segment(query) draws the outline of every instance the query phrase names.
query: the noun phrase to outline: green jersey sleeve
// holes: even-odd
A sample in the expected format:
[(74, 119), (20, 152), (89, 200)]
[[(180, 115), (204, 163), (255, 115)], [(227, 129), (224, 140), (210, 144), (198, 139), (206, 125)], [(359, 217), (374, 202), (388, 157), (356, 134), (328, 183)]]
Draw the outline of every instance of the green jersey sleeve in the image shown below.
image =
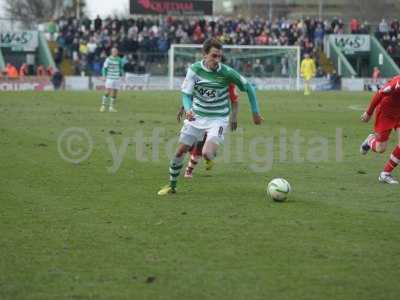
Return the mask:
[(248, 80), (241, 75), (235, 70), (229, 67), (228, 68), (228, 77), (230, 82), (235, 84), (240, 90), (247, 93), (251, 108), (252, 113), (259, 113), (259, 107), (258, 102), (255, 91), (253, 87), (248, 81)]
[(230, 80), (230, 82), (234, 83), (241, 91), (245, 91), (247, 90), (246, 86), (248, 83), (247, 79), (245, 78), (241, 75), (235, 70), (229, 67), (228, 68), (228, 76)]
[(107, 76), (108, 72), (109, 58), (107, 58), (104, 63), (103, 65), (102, 72), (102, 76), (105, 77)]

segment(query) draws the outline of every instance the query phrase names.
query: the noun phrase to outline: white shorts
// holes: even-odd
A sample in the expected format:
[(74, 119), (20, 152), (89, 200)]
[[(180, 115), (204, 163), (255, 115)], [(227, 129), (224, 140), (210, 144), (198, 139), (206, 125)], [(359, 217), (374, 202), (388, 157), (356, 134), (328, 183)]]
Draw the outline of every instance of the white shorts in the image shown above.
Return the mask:
[(121, 87), (121, 80), (119, 79), (113, 80), (115, 79), (106, 79), (105, 86), (106, 89), (119, 90)]
[(185, 120), (180, 134), (179, 143), (191, 146), (196, 142), (203, 140), (205, 133), (207, 133), (207, 140), (210, 140), (219, 145), (223, 144), (224, 139), (224, 135), (229, 124), (229, 117), (203, 117), (195, 116), (196, 119), (192, 121)]

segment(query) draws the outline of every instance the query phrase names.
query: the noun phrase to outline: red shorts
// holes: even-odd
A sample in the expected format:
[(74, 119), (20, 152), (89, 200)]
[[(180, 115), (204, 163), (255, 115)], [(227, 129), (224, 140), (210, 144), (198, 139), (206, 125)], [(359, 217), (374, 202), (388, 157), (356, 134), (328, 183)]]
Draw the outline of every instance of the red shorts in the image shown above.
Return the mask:
[[(392, 130), (393, 129), (389, 129), (387, 130), (386, 130), (378, 132), (375, 131), (376, 141), (380, 143), (385, 142), (389, 140), (390, 134)], [(400, 128), (400, 126), (399, 126), (395, 128), (392, 128), (396, 130)]]
[(400, 121), (398, 121), (377, 115), (375, 121), (374, 131), (376, 136), (376, 141), (380, 142), (384, 142), (388, 141), (390, 134), (393, 129), (396, 130), (400, 128)]

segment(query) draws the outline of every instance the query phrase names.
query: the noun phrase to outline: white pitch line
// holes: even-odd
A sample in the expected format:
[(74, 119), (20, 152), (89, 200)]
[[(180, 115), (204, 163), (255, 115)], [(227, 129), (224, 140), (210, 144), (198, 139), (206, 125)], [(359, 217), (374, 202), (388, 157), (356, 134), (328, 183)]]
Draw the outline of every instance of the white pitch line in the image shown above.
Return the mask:
[(364, 106), (360, 104), (361, 105), (354, 105), (348, 106), (349, 109), (357, 111), (364, 111), (365, 109), (365, 107)]

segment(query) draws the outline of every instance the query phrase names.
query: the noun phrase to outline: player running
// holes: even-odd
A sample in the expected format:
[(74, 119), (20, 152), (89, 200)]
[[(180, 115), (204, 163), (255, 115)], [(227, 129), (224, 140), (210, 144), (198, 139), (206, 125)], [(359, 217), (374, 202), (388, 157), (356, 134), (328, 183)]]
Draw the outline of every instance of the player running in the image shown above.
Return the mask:
[(367, 154), (370, 149), (375, 152), (382, 153), (386, 150), (391, 132), (393, 130), (397, 131), (398, 143), (384, 167), (383, 171), (379, 175), (378, 180), (383, 183), (394, 184), (400, 183), (392, 177), (392, 171), (400, 162), (400, 76), (395, 76), (373, 95), (372, 100), (367, 109), (361, 116), (361, 121), (368, 122), (375, 110), (375, 118), (374, 133), (369, 135), (361, 145), (359, 150), (363, 154)]
[[(203, 140), (196, 143), (192, 147), (190, 151), (190, 158), (186, 169), (184, 175), (185, 178), (190, 179), (193, 177), (193, 171), (196, 166), (199, 162), (202, 156), (202, 150), (205, 142), (207, 138), (207, 134), (205, 134)], [(231, 131), (235, 131), (237, 128), (238, 99), (238, 95), (234, 84), (230, 84), (228, 88), (231, 105), (232, 110), (230, 116), (230, 127)], [(177, 118), (178, 122), (180, 122), (184, 113), (184, 107), (181, 107), (177, 114)], [(206, 170), (208, 171), (212, 169), (213, 165), (211, 160), (207, 161), (206, 159)]]
[(118, 112), (115, 108), (115, 103), (118, 91), (121, 86), (121, 78), (123, 75), (123, 64), (121, 59), (118, 54), (118, 49), (114, 47), (111, 51), (111, 55), (105, 60), (102, 71), (102, 75), (106, 80), (105, 84), (106, 92), (102, 99), (102, 104), (99, 112), (105, 112), (108, 106), (109, 112)]
[(177, 179), (183, 166), (185, 155), (195, 142), (200, 141), (204, 138), (204, 134), (207, 133), (207, 137), (202, 152), (203, 158), (207, 161), (213, 161), (219, 146), (224, 140), (224, 134), (228, 125), (229, 119), (230, 108), (228, 96), (228, 87), (230, 83), (235, 84), (241, 90), (247, 92), (253, 115), (253, 122), (256, 124), (261, 124), (263, 120), (259, 112), (258, 103), (254, 89), (249, 82), (233, 69), (221, 63), (222, 53), (222, 44), (217, 40), (212, 38), (206, 40), (203, 45), (203, 49), (204, 59), (191, 65), (182, 86), (183, 98), (183, 104), (185, 111), (186, 119), (182, 128), (176, 153), (170, 163), (169, 171), (170, 175), (170, 183), (159, 191), (157, 195), (164, 195), (176, 192)]

